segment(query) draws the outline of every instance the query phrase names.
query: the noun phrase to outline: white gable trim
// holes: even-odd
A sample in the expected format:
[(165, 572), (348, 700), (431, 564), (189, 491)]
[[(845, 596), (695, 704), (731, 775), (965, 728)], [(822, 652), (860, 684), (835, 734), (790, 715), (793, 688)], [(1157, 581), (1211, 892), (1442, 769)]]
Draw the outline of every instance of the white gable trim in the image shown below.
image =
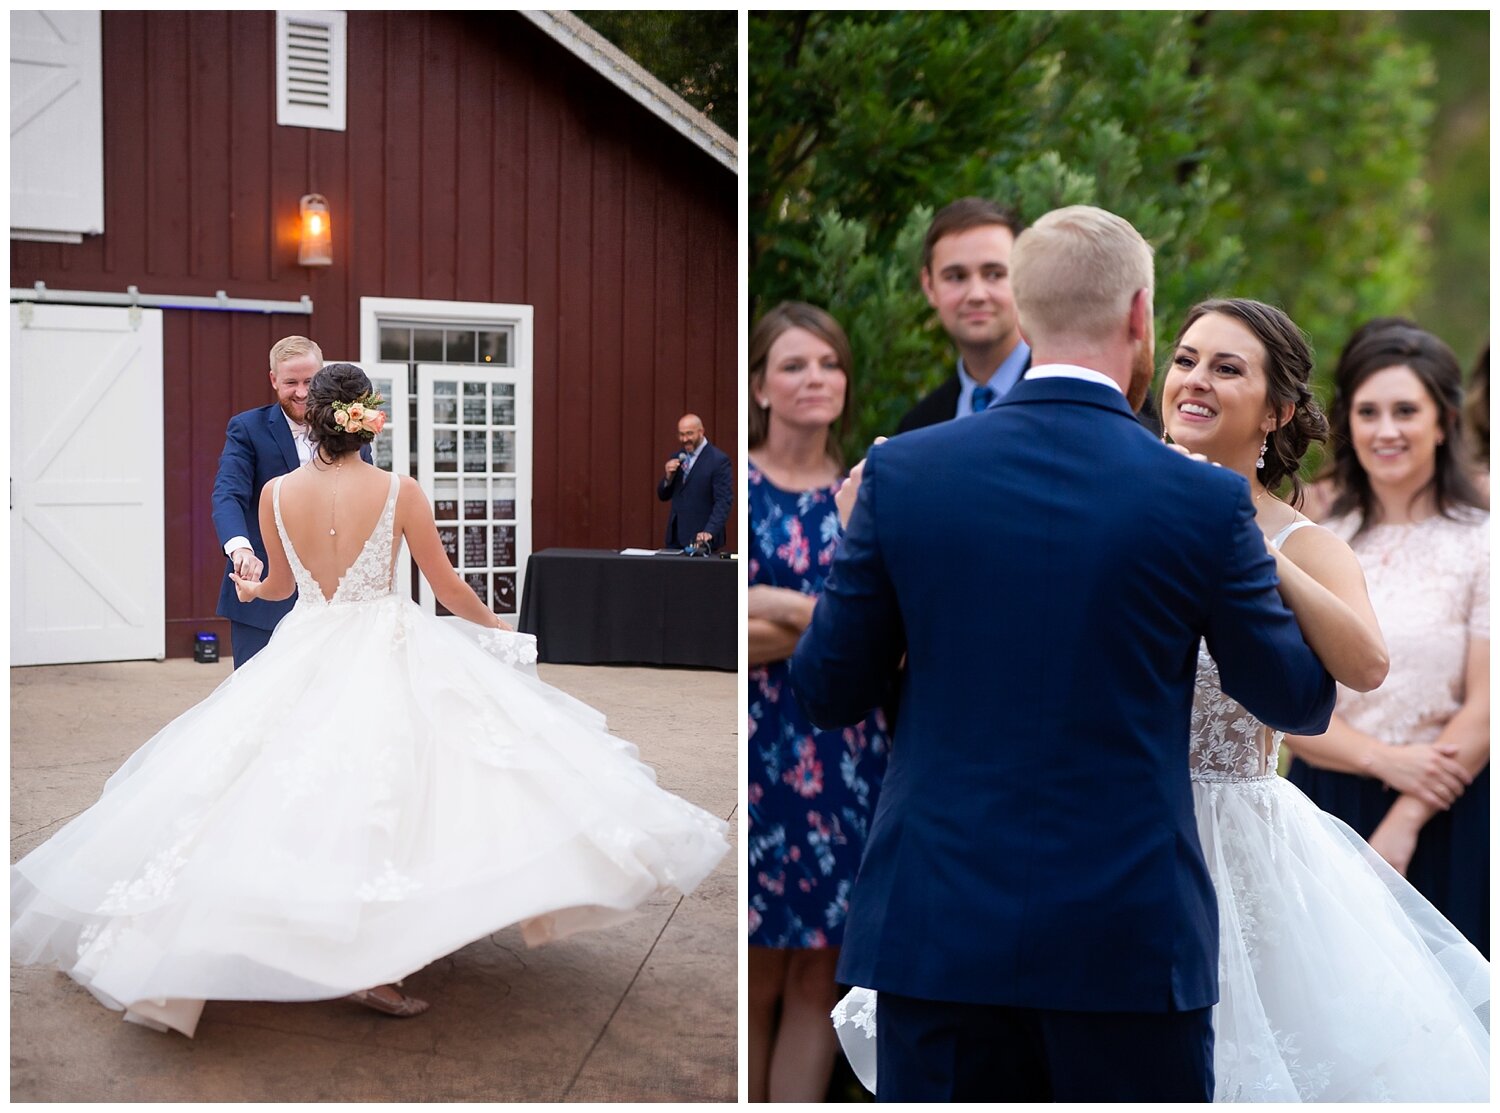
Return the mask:
[(567, 11), (521, 11), (522, 15), (655, 115), (733, 172), (737, 172), (737, 144), (734, 139), (588, 25)]

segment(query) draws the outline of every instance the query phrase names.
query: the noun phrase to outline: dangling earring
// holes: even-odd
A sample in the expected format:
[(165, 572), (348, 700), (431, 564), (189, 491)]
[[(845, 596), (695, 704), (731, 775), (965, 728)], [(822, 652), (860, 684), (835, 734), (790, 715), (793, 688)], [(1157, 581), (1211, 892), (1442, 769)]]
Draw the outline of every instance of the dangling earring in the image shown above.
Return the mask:
[(1265, 465), (1265, 458), (1269, 441), (1269, 437), (1262, 444), (1256, 465), (1256, 469), (1264, 469)]

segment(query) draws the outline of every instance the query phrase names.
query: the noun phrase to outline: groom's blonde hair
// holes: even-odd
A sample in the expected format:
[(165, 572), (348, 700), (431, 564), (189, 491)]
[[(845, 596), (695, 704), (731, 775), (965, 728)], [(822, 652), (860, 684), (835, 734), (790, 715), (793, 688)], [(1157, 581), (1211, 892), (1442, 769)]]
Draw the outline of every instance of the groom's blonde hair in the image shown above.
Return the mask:
[(1054, 210), (1043, 216), (1017, 238), (1010, 261), (1011, 281), (1021, 332), (1033, 346), (1069, 338), (1100, 342), (1119, 329), (1129, 313), (1132, 299), (1138, 289), (1154, 290), (1154, 270), (1151, 247), (1127, 220), (1097, 207), (1077, 205)]
[(320, 347), (313, 341), (302, 336), (292, 335), (279, 340), (271, 347), (269, 355), (269, 370), (274, 373), (281, 362), (307, 354), (313, 354), (321, 365), (323, 358)]

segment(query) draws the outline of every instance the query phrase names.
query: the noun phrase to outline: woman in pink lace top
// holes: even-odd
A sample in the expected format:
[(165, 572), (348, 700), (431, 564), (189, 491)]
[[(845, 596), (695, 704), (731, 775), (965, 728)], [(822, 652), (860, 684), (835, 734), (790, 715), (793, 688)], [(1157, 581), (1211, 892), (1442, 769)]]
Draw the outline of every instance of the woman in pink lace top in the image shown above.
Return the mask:
[(1328, 733), (1317, 738), (1287, 738), (1297, 757), (1289, 776), (1317, 805), (1347, 821), (1487, 956), (1489, 921), (1489, 735), (1488, 516), (1470, 478), (1460, 414), (1463, 400), (1460, 368), (1448, 346), (1420, 328), (1392, 325), (1368, 334), (1347, 349), (1336, 372), (1334, 477), (1339, 494), (1324, 525), (1348, 540), (1363, 567), (1370, 595), (1391, 655), (1390, 675), (1380, 688), (1363, 694), (1340, 687), (1337, 711)]

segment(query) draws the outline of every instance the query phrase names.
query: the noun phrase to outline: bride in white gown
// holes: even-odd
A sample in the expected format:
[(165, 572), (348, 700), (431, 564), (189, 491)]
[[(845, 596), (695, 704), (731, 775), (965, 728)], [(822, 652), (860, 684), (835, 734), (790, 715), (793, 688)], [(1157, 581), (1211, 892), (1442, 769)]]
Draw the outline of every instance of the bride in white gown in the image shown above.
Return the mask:
[[(534, 639), (508, 631), (449, 566), (421, 488), (360, 461), (357, 451), (381, 423), (357, 417), (371, 390), (363, 371), (342, 363), (320, 371), (309, 391), (309, 422), (320, 444), (311, 464), (266, 486), (259, 507), (270, 563), (263, 583), (235, 580), (242, 598), (299, 598), (264, 650), (142, 747), (107, 782), (101, 800), (12, 868), (12, 960), (55, 964), (127, 1019), (192, 1035), (206, 999), (306, 1001), (350, 996), (393, 1015), (415, 1015), (427, 1006), (388, 985), (479, 938), (517, 922), (531, 944), (624, 919), (660, 889), (692, 890), (727, 852), (726, 822), (661, 789), (633, 745), (607, 733), (603, 715), (533, 677)], [(403, 539), (440, 600), (455, 614), (487, 628), (476, 642), (392, 591)]]
[[(1489, 965), (1475, 948), (1347, 825), (1321, 811), (1276, 772), (1280, 739), (1220, 690), (1217, 667), (1201, 647), (1189, 749), (1199, 839), (1218, 896), (1220, 1000), (1213, 1013), (1215, 1101), (1480, 1101), (1488, 1098)], [(1245, 475), (1281, 579), (1281, 589), (1309, 644), (1340, 683), (1363, 690), (1379, 686), (1386, 669), (1385, 653), (1357, 562), (1341, 540), (1307, 520), (1269, 490), (1291, 477), (1309, 443), (1327, 432), (1307, 385), (1312, 358), (1297, 327), (1278, 310), (1254, 301), (1208, 302), (1193, 309), (1175, 347), (1161, 402), (1164, 426), (1177, 444)], [(877, 994), (856, 987), (834, 1008), (833, 1019), (850, 1064), (866, 1088), (876, 1089)]]

